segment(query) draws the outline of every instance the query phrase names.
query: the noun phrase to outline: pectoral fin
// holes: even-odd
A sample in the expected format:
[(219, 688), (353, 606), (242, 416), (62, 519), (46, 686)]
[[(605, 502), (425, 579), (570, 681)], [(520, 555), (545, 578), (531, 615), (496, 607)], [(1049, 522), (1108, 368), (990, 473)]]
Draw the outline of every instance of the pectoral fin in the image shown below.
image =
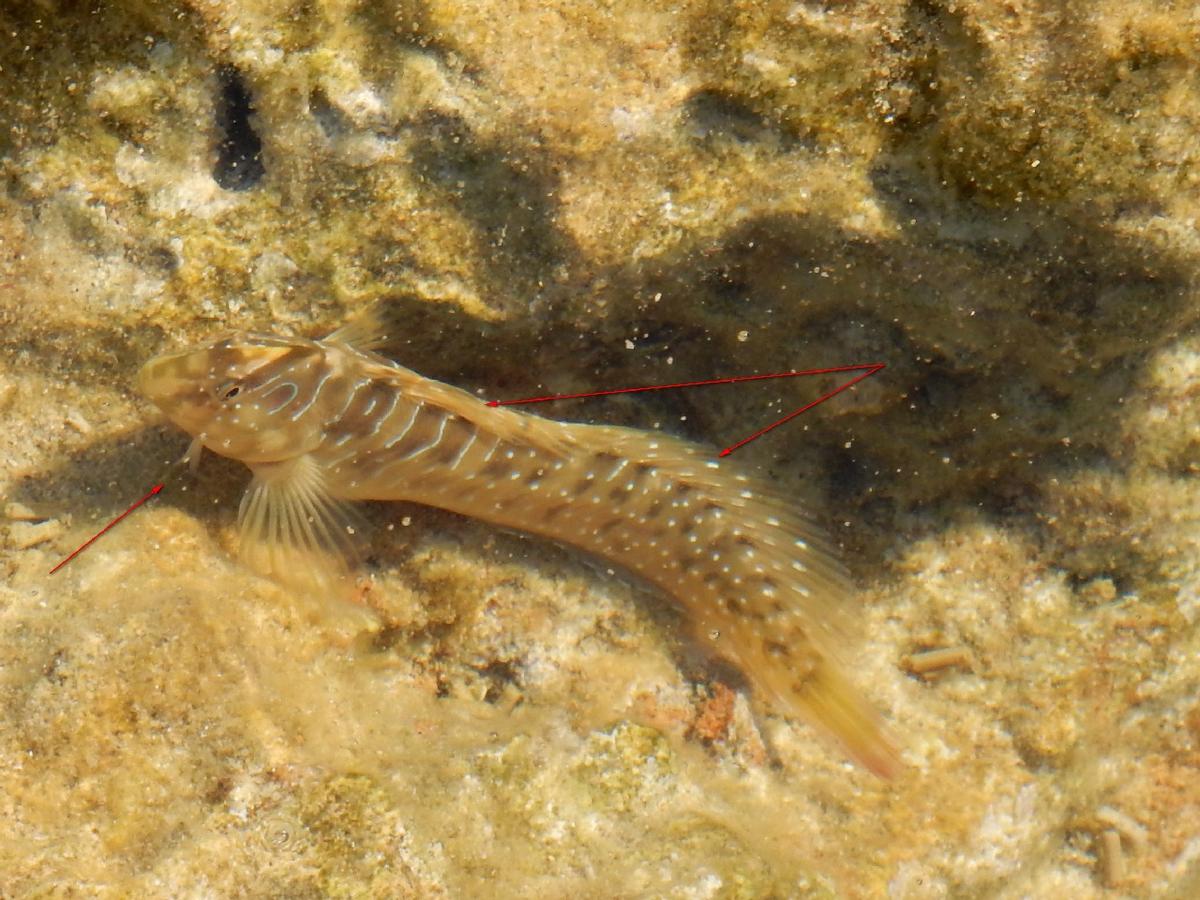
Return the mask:
[(243, 561), (257, 572), (274, 578), (290, 588), (310, 594), (348, 597), (353, 588), (352, 571), (358, 558), (357, 545), (362, 523), (350, 504), (333, 498), (327, 490), (319, 465), (306, 455), (286, 462), (253, 465), (254, 477), (243, 498), (239, 509), (240, 551)]

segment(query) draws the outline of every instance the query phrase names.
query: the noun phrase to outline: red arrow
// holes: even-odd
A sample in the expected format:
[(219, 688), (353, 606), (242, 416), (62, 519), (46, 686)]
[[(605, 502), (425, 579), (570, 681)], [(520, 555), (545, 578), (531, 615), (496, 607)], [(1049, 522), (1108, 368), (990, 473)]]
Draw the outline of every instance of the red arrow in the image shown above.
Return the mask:
[(126, 510), (110, 522), (96, 534), (50, 570), (49, 574), (53, 574), (72, 560), (127, 516), (163, 489), (163, 483), (158, 483), (148, 493), (134, 503)]
[(827, 400), (886, 367), (883, 363), (871, 365), (868, 370), (840, 386), (781, 418), (740, 441), (720, 451), (719, 457), (727, 456), (737, 449), (752, 441), (801, 414)]
[(720, 452), (719, 457), (726, 457), (735, 450), (845, 390), (886, 367), (884, 363), (874, 363), (767, 374), (738, 376), (687, 382), (642, 386), (570, 394), (552, 395), (502, 401), (491, 400), (486, 403), (490, 407), (518, 405), (569, 399), (577, 399), (612, 395), (744, 382), (770, 379), (828, 374), (842, 372), (863, 371), (858, 376)]

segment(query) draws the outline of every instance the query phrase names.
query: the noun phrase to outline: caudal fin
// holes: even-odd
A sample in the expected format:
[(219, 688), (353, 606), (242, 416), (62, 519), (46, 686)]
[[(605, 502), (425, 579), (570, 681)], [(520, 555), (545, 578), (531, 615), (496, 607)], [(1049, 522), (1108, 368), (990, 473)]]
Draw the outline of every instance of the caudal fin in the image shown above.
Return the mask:
[(890, 780), (904, 768), (896, 744), (886, 730), (878, 714), (827, 654), (795, 635), (786, 644), (774, 641), (756, 642), (757, 635), (743, 635), (739, 637), (751, 639), (740, 646), (738, 655), (743, 669), (774, 710), (782, 714), (796, 717), (817, 727), (836, 740), (855, 761), (879, 777)]
[(826, 731), (839, 742), (853, 759), (881, 778), (890, 779), (896, 776), (903, 767), (897, 747), (884, 728), (879, 716), (858, 691), (829, 659), (820, 662), (808, 677), (792, 689), (792, 704), (804, 718)]

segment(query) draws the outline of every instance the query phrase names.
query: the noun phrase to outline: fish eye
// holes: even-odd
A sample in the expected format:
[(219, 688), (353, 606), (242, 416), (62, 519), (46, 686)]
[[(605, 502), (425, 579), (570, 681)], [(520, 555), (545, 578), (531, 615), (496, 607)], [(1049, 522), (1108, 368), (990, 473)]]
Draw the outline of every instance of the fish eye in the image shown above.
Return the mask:
[(237, 397), (241, 390), (241, 386), (235, 382), (227, 382), (219, 387), (217, 391), (218, 398), (223, 401), (228, 401)]

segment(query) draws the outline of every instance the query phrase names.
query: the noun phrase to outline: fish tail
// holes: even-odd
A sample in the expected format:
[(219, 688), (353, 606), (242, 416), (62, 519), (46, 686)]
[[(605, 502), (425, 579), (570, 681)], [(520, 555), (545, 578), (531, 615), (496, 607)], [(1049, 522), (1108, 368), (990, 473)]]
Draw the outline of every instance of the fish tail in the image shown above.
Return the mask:
[[(699, 447), (665, 437), (616, 429), (597, 429), (587, 434), (632, 463), (623, 470), (650, 467), (642, 482), (635, 477), (614, 495), (616, 507), (624, 516), (622, 537), (640, 550), (626, 554), (627, 564), (671, 593), (684, 610), (696, 638), (741, 667), (758, 694), (781, 713), (808, 721), (838, 740), (855, 760), (877, 775), (890, 779), (901, 767), (899, 755), (880, 718), (838, 666), (836, 650), (849, 643), (846, 619), (851, 593), (850, 579), (821, 528), (770, 486), (714, 462)], [(615, 463), (594, 462), (599, 484), (613, 484), (603, 473)]]
[(770, 643), (767, 650), (752, 654), (742, 654), (743, 666), (756, 685), (765, 690), (766, 698), (779, 712), (794, 716), (814, 725), (836, 740), (855, 761), (879, 777), (890, 780), (901, 770), (902, 764), (896, 745), (885, 729), (877, 713), (831, 658), (813, 649)]

